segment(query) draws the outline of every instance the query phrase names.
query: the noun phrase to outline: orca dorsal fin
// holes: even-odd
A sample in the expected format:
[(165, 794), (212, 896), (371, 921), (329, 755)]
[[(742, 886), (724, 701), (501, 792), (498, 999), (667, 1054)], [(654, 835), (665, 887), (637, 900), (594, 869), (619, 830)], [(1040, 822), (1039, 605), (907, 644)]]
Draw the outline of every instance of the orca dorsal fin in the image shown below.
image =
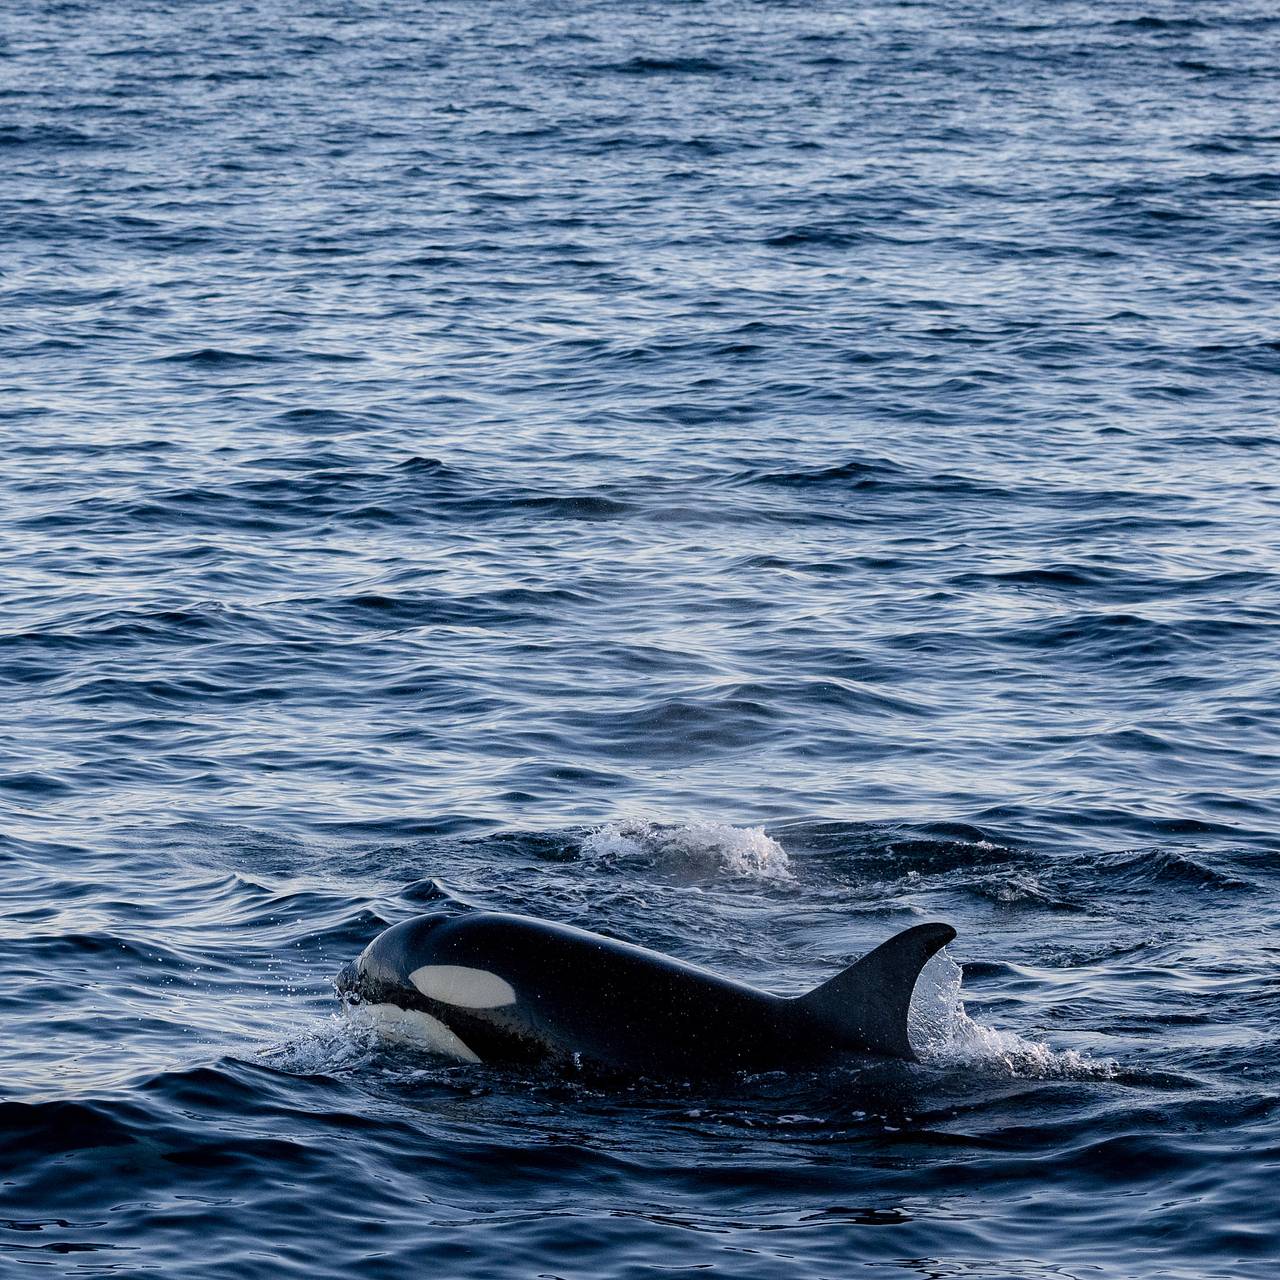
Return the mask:
[(796, 1004), (834, 1035), (841, 1048), (916, 1061), (908, 1034), (908, 1016), (912, 995), (918, 976), (929, 959), (956, 936), (956, 931), (947, 924), (932, 923), (913, 926), (890, 938), (842, 972), (805, 995), (796, 998)]

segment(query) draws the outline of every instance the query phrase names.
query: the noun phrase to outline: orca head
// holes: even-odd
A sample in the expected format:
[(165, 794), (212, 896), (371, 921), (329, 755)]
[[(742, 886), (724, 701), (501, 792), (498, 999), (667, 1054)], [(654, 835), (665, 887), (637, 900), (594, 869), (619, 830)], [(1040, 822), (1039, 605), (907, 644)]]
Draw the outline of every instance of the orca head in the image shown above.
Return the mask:
[(406, 920), (385, 930), (374, 939), (357, 958), (343, 967), (336, 979), (337, 992), (346, 1003), (383, 999), (388, 991), (413, 987), (411, 974), (422, 965), (431, 954), (432, 937), (438, 929), (454, 917), (451, 913), (433, 913)]
[(344, 967), (337, 978), (338, 993), (349, 1010), (371, 1020), (383, 1036), (407, 1042), (457, 1061), (476, 1062), (482, 1060), (467, 1041), (476, 1029), (475, 1018), (493, 1010), (502, 1010), (517, 1003), (517, 994), (508, 980), (488, 969), (457, 963), (456, 947), (438, 933), (445, 925), (458, 920), (456, 912), (443, 912), (406, 920), (380, 933), (357, 959)]

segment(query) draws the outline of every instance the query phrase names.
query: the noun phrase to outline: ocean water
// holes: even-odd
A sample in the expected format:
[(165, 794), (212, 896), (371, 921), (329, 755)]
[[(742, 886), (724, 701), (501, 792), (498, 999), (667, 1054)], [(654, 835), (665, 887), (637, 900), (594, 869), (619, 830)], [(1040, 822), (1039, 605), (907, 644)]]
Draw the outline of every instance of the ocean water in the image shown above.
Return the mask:
[[(774, 1277), (1223, 1278), (1274, 1276), (1280, 1263), (1280, 111), (1280, 10), (1262, 0), (688, 2), (9, 0), (0, 24), (0, 1274), (133, 1277)], [(626, 937), (781, 992), (801, 992), (902, 926), (944, 918), (960, 935), (924, 975), (913, 1016), (921, 1065), (853, 1063), (836, 1073), (622, 1087), (442, 1062), (387, 1043), (340, 1015), (332, 978), (383, 927), (436, 901), (435, 877), (465, 897)]]

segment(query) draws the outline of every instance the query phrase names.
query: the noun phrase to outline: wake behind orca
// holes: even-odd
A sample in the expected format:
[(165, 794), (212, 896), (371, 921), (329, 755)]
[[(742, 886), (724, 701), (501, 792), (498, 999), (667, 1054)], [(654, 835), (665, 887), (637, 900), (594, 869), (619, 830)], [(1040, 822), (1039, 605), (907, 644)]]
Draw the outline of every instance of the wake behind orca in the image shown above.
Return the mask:
[(848, 1054), (870, 1054), (915, 1061), (906, 1026), (915, 981), (927, 960), (956, 936), (953, 928), (941, 923), (920, 924), (896, 935), (817, 988), (799, 997), (780, 997), (651, 950), (569, 926), (513, 914), (448, 910), (408, 919), (385, 930), (337, 978), (344, 1004), (369, 1008), (384, 1029), (458, 1060), (497, 1064), (558, 1066), (657, 1078), (695, 1078), (754, 1071), (818, 1068)]

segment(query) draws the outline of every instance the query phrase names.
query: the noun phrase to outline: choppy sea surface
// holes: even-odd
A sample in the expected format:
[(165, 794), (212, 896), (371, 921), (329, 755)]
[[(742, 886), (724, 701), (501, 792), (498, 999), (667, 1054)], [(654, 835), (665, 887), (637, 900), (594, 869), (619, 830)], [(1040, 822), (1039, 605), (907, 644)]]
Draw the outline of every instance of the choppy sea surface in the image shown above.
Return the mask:
[[(1280, 10), (1263, 0), (849, 3), (261, 0), (10, 3), (0, 15), (0, 1274), (122, 1277), (729, 1277), (1263, 1278), (1280, 1264), (1280, 289)], [(920, 1066), (855, 1063), (835, 1073), (621, 1087), (444, 1062), (384, 1042), (340, 1016), (332, 977), (381, 927), (433, 904), (435, 876), (464, 897), (626, 937), (781, 992), (802, 992), (902, 926), (943, 918), (960, 937), (925, 973), (913, 1017)]]

